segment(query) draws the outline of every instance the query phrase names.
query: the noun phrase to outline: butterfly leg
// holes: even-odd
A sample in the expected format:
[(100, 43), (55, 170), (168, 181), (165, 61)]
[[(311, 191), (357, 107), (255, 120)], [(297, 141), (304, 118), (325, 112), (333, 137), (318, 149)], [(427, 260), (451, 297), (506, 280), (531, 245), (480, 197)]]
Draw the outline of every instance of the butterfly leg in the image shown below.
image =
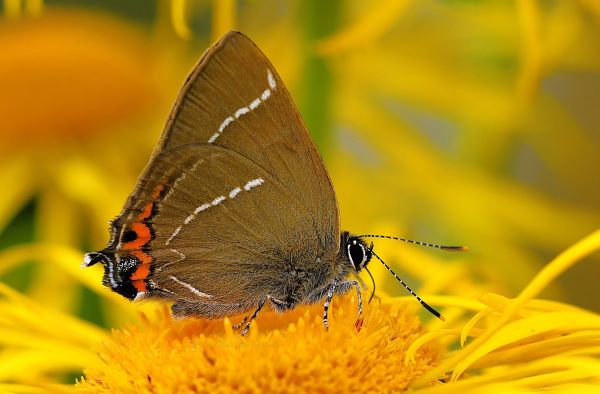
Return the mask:
[(358, 332), (361, 328), (363, 323), (363, 314), (362, 295), (360, 286), (358, 280), (350, 280), (338, 284), (336, 292), (340, 294), (346, 293), (348, 291), (353, 287), (355, 287), (357, 295), (358, 311), (358, 318), (355, 324), (355, 328), (356, 328)]
[(239, 329), (245, 324), (248, 319), (248, 315), (244, 316), (241, 322), (237, 324), (232, 325), (232, 329), (234, 330), (238, 330)]
[(339, 279), (335, 278), (330, 285), (326, 298), (324, 305), (323, 326), (324, 324), (325, 329), (328, 330), (328, 316), (329, 306), (333, 297), (334, 293), (339, 282)]
[(296, 303), (292, 301), (286, 301), (275, 298), (269, 295), (268, 294), (268, 299), (269, 299), (274, 310), (278, 312), (284, 312), (288, 310), (292, 309), (295, 307)]
[(357, 293), (358, 311), (358, 318), (355, 324), (356, 329), (359, 330), (361, 329), (363, 322), (363, 315), (362, 294), (358, 280), (353, 280), (345, 281), (340, 283), (338, 279), (334, 279), (329, 288), (324, 306), (324, 312), (323, 323), (326, 330), (328, 329), (328, 314), (329, 306), (333, 297), (333, 293), (343, 294), (350, 290), (353, 286), (355, 288)]
[(251, 324), (258, 315), (265, 304), (267, 299), (266, 298), (260, 302), (257, 308), (251, 316), (248, 322), (243, 330), (241, 334), (243, 336), (247, 333), (249, 329)]

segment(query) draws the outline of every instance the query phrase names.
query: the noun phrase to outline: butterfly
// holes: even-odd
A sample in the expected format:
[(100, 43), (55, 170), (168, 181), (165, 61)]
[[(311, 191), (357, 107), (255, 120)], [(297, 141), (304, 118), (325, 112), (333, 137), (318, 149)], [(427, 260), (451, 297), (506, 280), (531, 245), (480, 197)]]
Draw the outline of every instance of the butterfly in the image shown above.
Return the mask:
[[(338, 206), (333, 186), (324, 164), (290, 95), (272, 64), (256, 45), (241, 32), (229, 32), (207, 51), (188, 77), (170, 114), (158, 144), (119, 216), (110, 223), (110, 244), (101, 251), (86, 254), (83, 266), (104, 264), (103, 284), (130, 300), (150, 298), (171, 302), (174, 317), (198, 316), (216, 318), (253, 311), (243, 329), (244, 335), (265, 304), (282, 313), (302, 304), (324, 301), (323, 325), (328, 328), (328, 310), (333, 296), (356, 289), (358, 304), (358, 328), (362, 322), (362, 304), (361, 287), (356, 276), (376, 254), (364, 239), (372, 235), (356, 236), (340, 229)], [(438, 316), (440, 315), (419, 298), (420, 302)]]

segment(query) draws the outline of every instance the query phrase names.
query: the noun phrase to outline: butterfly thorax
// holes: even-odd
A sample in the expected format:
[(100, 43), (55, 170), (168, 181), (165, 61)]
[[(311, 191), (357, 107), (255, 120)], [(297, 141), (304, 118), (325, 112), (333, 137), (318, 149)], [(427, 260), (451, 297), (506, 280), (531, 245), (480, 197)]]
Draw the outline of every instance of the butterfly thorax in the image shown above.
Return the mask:
[(290, 258), (284, 262), (283, 267), (276, 276), (269, 279), (264, 288), (269, 288), (268, 294), (262, 295), (269, 297), (273, 302), (275, 309), (282, 310), (291, 309), (300, 304), (319, 302), (335, 278), (345, 278), (352, 272), (352, 267), (342, 253), (335, 251), (335, 252), (312, 257), (310, 261)]

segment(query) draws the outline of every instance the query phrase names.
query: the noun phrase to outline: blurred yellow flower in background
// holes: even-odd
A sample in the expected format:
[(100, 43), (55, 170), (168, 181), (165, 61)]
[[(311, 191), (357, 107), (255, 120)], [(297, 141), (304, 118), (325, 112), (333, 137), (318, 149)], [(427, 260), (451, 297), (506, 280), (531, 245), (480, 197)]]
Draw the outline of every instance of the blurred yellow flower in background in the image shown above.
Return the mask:
[[(360, 355), (371, 350), (379, 354), (355, 374), (329, 354), (318, 357), (323, 376), (306, 375), (324, 390), (336, 381), (319, 380), (329, 376), (385, 392), (409, 387), (419, 391), (476, 390), (484, 384), (487, 390), (586, 389), (599, 385), (598, 339), (600, 303), (595, 284), (600, 274), (598, 253), (562, 275), (549, 289), (537, 295), (555, 277), (529, 282), (546, 261), (600, 227), (600, 196), (596, 172), (600, 165), (600, 8), (597, 1), (362, 1), (135, 1), (101, 4), (83, 0), (67, 8), (63, 2), (32, 0), (4, 0), (0, 32), (0, 176), (4, 185), (0, 204), (0, 392), (55, 392), (66, 390), (86, 367), (87, 377), (76, 389), (126, 388), (131, 366), (153, 368), (143, 358), (178, 360), (178, 352), (189, 355), (206, 346), (218, 353), (219, 363), (204, 354), (195, 365), (227, 387), (243, 382), (216, 367), (241, 368), (220, 358), (258, 357), (265, 341), (276, 340), (285, 350), (284, 368), (294, 369), (293, 356), (327, 351), (328, 341), (353, 347), (338, 355), (365, 362)], [(83, 251), (96, 249), (107, 241), (106, 222), (117, 214), (152, 149), (179, 86), (203, 49), (229, 29), (243, 30), (263, 48), (287, 83), (323, 155), (336, 188), (345, 230), (400, 235), (432, 242), (468, 244), (472, 253), (448, 256), (381, 240), (376, 248), (432, 304), (444, 307), (447, 323), (429, 321), (421, 328), (404, 301), (382, 295), (382, 305), (370, 304), (363, 332), (352, 333), (354, 304), (348, 297), (335, 308), (336, 329), (326, 334), (319, 329), (320, 307), (305, 307), (285, 315), (263, 315), (249, 339), (230, 335), (227, 322), (194, 320), (178, 322), (167, 319), (162, 306), (128, 303), (101, 286), (99, 273), (78, 271)], [(397, 296), (403, 290), (374, 262), (372, 269), (382, 294)], [(572, 248), (565, 259), (573, 262), (597, 249), (596, 233)], [(132, 377), (145, 389), (169, 386), (167, 370), (151, 382), (142, 374)], [(279, 373), (276, 363), (260, 366), (291, 385), (300, 375)], [(390, 331), (404, 333), (401, 341), (389, 348)], [(253, 380), (262, 369), (247, 369), (243, 379)], [(384, 384), (396, 364), (395, 384)], [(111, 336), (107, 330), (127, 323), (132, 323)], [(139, 341), (126, 341), (134, 332)]]
[[(103, 238), (107, 219), (119, 209), (139, 169), (147, 158), (146, 152), (153, 146), (143, 131), (153, 127), (153, 110), (162, 107), (161, 79), (157, 74), (158, 62), (152, 53), (150, 44), (140, 30), (104, 13), (80, 10), (48, 9), (39, 16), (6, 21), (0, 25), (0, 138), (0, 174), (7, 187), (0, 198), (0, 228), (4, 229), (14, 216), (34, 199), (35, 227), (29, 230), (37, 241), (80, 246), (92, 237)], [(79, 307), (80, 285), (56, 271), (51, 264), (38, 264), (29, 282), (28, 294), (60, 309), (74, 310)], [(10, 226), (5, 233), (10, 237)], [(1, 273), (9, 267), (1, 267)]]

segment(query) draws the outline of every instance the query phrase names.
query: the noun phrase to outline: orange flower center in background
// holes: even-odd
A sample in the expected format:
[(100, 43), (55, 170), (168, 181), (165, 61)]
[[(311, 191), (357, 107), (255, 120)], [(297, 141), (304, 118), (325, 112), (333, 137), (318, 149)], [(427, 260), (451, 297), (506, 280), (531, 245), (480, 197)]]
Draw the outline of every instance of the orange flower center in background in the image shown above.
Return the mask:
[(6, 21), (0, 24), (0, 135), (3, 147), (40, 142), (63, 140), (98, 132), (148, 113), (157, 95), (149, 74), (149, 56), (148, 45), (140, 31), (112, 17), (78, 11), (54, 11), (44, 12), (39, 18), (28, 18), (15, 21)]

